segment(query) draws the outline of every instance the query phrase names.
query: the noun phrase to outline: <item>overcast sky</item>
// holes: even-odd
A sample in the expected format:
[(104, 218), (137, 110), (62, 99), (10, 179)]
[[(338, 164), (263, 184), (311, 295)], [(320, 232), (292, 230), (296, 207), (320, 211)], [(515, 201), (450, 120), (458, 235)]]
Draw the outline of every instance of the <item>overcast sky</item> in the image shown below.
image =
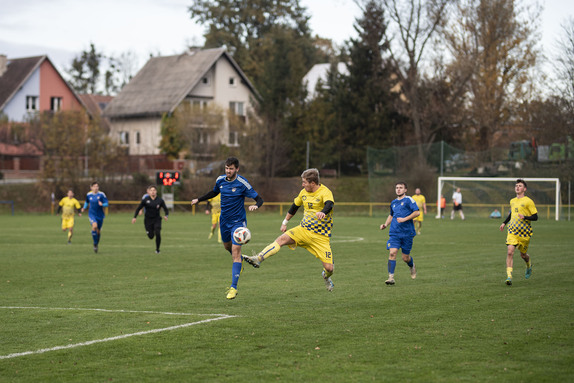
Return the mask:
[[(131, 51), (144, 63), (150, 53), (166, 55), (181, 53), (187, 45), (203, 45), (203, 28), (197, 25), (190, 19), (187, 8), (193, 0), (0, 0), (0, 54), (5, 54), (10, 58), (33, 56), (47, 54), (60, 70), (69, 67), (72, 59), (84, 50), (88, 50), (90, 42), (94, 43), (98, 51), (114, 56)], [(352, 0), (300, 0), (301, 4), (307, 8), (311, 17), (310, 24), (313, 34), (332, 39), (339, 45), (356, 34), (352, 25), (361, 12)], [(561, 24), (565, 22), (567, 17), (574, 17), (574, 0), (541, 0), (544, 7), (542, 27), (543, 45), (547, 54), (561, 33)]]

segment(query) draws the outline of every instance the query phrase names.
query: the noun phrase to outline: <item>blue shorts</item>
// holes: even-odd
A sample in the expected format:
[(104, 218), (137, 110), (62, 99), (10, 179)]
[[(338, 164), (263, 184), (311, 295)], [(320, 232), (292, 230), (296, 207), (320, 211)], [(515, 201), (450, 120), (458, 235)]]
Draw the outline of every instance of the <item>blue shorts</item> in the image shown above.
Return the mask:
[(92, 226), (95, 221), (97, 224), (98, 229), (101, 229), (103, 225), (103, 221), (104, 219), (103, 217), (97, 218), (99, 217), (89, 216), (89, 218), (90, 226), (91, 224)]
[(238, 222), (229, 222), (220, 221), (220, 226), (221, 238), (223, 243), (230, 242), (230, 240), (233, 244), (237, 245), (241, 245), (234, 241), (232, 234), (238, 227), (246, 227), (246, 221)]
[(412, 249), (413, 243), (413, 237), (409, 236), (402, 237), (394, 236), (390, 236), (390, 237), (387, 243), (387, 250), (394, 248), (401, 249), (403, 254), (409, 255)]

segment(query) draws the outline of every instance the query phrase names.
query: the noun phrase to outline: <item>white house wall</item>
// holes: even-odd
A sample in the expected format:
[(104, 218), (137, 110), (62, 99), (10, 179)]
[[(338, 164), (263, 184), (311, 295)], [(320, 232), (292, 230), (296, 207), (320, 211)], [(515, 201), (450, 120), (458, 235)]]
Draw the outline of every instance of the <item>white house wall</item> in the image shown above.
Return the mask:
[(8, 102), (3, 111), (4, 114), (12, 121), (23, 122), (27, 120), (26, 101), (26, 96), (34, 96), (38, 97), (36, 108), (38, 112), (40, 109), (40, 70), (38, 67), (23, 85), (16, 93), (12, 99)]
[[(129, 155), (153, 155), (160, 154), (159, 146), (161, 138), (161, 118), (146, 118), (144, 119), (114, 120), (111, 125), (110, 135), (115, 142), (120, 143), (120, 132), (129, 132), (129, 144), (124, 146), (129, 146)], [(138, 131), (140, 134), (140, 144), (135, 143)]]
[[(211, 69), (204, 75), (210, 80), (208, 85), (201, 82), (189, 92), (191, 97), (199, 97), (212, 98), (214, 103), (222, 108), (225, 112), (229, 112), (229, 102), (242, 102), (244, 106), (246, 116), (248, 110), (252, 109), (250, 102), (250, 89), (241, 81), (241, 77), (232, 65), (225, 58), (221, 57)], [(215, 142), (227, 145), (229, 144), (229, 127), (226, 118), (223, 128), (214, 134)], [(233, 86), (228, 83), (231, 77), (235, 78), (235, 83)]]

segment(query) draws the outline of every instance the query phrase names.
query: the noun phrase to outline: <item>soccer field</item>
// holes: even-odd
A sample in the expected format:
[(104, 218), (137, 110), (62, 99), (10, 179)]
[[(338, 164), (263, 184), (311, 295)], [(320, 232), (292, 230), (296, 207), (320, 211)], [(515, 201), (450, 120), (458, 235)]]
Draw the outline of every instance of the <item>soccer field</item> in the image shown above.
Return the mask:
[[(236, 300), (224, 299), (231, 277), (231, 259), (216, 239), (208, 240), (210, 216), (174, 213), (163, 227), (162, 253), (154, 254), (154, 242), (145, 236), (142, 219), (132, 226), (130, 213), (117, 213), (105, 218), (99, 254), (93, 254), (87, 216), (77, 217), (73, 244), (68, 246), (57, 215), (0, 215), (0, 382), (319, 382), (358, 382), (377, 381), (400, 382), (565, 382), (574, 380), (574, 223), (543, 220), (533, 223), (534, 234), (529, 251), (533, 261), (533, 277), (524, 280), (524, 262), (515, 254), (514, 285), (505, 286), (506, 233), (499, 232), (500, 220), (476, 219), (449, 221), (426, 217), (422, 235), (415, 237), (413, 253), (419, 277), (411, 281), (408, 266), (398, 260), (394, 286), (385, 286), (388, 253), (385, 248), (388, 232), (378, 230), (385, 217), (335, 217), (332, 245), (335, 260), (334, 291), (329, 294), (321, 277), (321, 263), (304, 250), (283, 249), (257, 269), (245, 264)], [(259, 212), (247, 214), (253, 240), (244, 247), (244, 253), (259, 250), (278, 236), (282, 216)]]

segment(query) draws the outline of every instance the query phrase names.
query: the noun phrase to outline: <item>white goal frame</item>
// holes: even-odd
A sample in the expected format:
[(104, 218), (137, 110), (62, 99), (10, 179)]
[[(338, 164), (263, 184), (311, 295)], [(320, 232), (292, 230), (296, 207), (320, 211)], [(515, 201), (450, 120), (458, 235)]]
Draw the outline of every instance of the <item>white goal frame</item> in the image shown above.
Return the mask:
[[(514, 182), (517, 178), (478, 177), (451, 177), (439, 176), (437, 184), (437, 214), (436, 218), (441, 218), (440, 211), (440, 198), (445, 181), (474, 181), (497, 182)], [(555, 183), (555, 220), (559, 221), (560, 205), (560, 182), (559, 178), (521, 178), (528, 182), (548, 182)]]

